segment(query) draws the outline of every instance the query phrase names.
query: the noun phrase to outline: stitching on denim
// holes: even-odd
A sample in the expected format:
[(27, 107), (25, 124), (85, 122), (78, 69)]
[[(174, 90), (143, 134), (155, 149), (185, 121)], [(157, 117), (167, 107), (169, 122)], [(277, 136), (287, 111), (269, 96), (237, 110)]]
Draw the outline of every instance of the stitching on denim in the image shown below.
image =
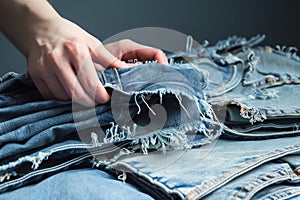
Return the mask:
[(99, 143), (97, 134), (96, 134), (92, 132), (91, 135), (91, 144), (69, 144), (61, 146), (55, 147), (46, 152), (41, 151), (36, 154), (38, 155), (33, 155), (21, 157), (16, 160), (0, 166), (0, 171), (6, 171), (13, 168), (18, 166), (23, 163), (27, 162), (31, 162), (32, 164), (31, 168), (34, 170), (38, 169), (39, 165), (45, 160), (46, 160), (52, 155), (55, 153), (66, 150), (73, 149), (91, 149), (102, 146), (102, 143)]
[(276, 199), (285, 199), (293, 197), (300, 194), (300, 187), (299, 189), (295, 189), (285, 188), (286, 189), (279, 190), (275, 192), (271, 193), (264, 197), (257, 200), (266, 200), (268, 198), (272, 198), (270, 199), (274, 200), (275, 196), (277, 195), (281, 195), (282, 193), (286, 193), (286, 191), (292, 191), (291, 193), (293, 194), (283, 194), (287, 196), (282, 197), (276, 197)]
[(242, 164), (228, 172), (217, 177), (211, 181), (207, 182), (206, 182), (195, 188), (188, 194), (186, 195), (185, 199), (190, 200), (194, 199), (198, 199), (202, 196), (207, 195), (207, 194), (210, 190), (214, 188), (218, 188), (232, 180), (235, 176), (243, 171), (245, 172), (245, 168), (249, 169), (247, 171), (252, 169), (255, 168), (258, 163), (264, 163), (270, 160), (270, 158), (275, 159), (278, 157), (282, 157), (286, 155), (294, 152), (298, 152), (300, 149), (300, 144), (298, 145), (297, 145), (286, 147), (282, 149), (278, 149), (269, 153), (263, 155), (251, 160), (247, 162), (242, 163)]
[[(151, 184), (155, 185), (163, 190), (167, 193), (169, 194), (173, 194), (177, 195), (180, 199), (184, 199), (184, 195), (179, 190), (175, 188), (171, 189), (168, 187), (163, 183), (162, 183), (156, 179), (151, 178), (151, 177), (146, 174), (140, 172), (142, 171), (136, 169), (138, 168), (143, 169), (144, 169), (148, 168), (144, 165), (141, 165), (141, 163), (134, 163), (133, 165), (129, 165), (129, 164), (125, 162), (119, 162), (114, 164), (118, 165), (116, 166), (112, 165), (108, 167), (114, 169), (118, 168), (122, 168), (127, 170), (125, 171), (129, 171), (133, 173), (138, 174), (138, 176)], [(137, 168), (136, 164), (139, 166)]]
[[(285, 172), (287, 171), (285, 170), (278, 170), (271, 173), (265, 174), (264, 176), (260, 177), (259, 178), (259, 179), (245, 185), (236, 193), (232, 199), (232, 200), (241, 199), (248, 199), (252, 192), (255, 191), (256, 188), (260, 188), (258, 187), (261, 186), (262, 186), (266, 185), (271, 182), (278, 179), (278, 181), (288, 180), (286, 179), (288, 178), (292, 178), (292, 173), (290, 173), (290, 172), (283, 175), (277, 175), (271, 178), (267, 178), (268, 175), (277, 174), (284, 171)], [(248, 190), (245, 194), (243, 198), (238, 198), (238, 197), (243, 191), (247, 186), (251, 185), (252, 183), (253, 185), (250, 190)], [(268, 180), (266, 181), (262, 180), (265, 178)], [(262, 183), (259, 183), (259, 181), (262, 181)], [(259, 186), (257, 184), (261, 184)]]
[(134, 151), (128, 150), (128, 149), (124, 147), (125, 148), (121, 148), (120, 151), (111, 158), (107, 159), (99, 159), (97, 156), (97, 152), (93, 152), (94, 154), (95, 155), (92, 163), (93, 163), (93, 167), (97, 167), (97, 168), (101, 166), (107, 166), (117, 162), (121, 157), (132, 154), (133, 152), (134, 154)]
[(0, 185), (0, 193), (2, 193), (5, 188), (7, 188), (12, 185), (16, 185), (23, 182), (23, 181), (31, 178), (32, 177), (46, 173), (59, 170), (71, 165), (79, 162), (92, 156), (89, 153), (73, 159), (61, 164), (57, 165), (53, 167), (43, 169), (35, 171), (32, 172), (25, 175), (18, 179), (7, 182), (4, 183)]
[(107, 84), (108, 83), (107, 78), (103, 70), (100, 70), (100, 74), (101, 73), (104, 80), (104, 84), (103, 85)]
[(116, 83), (117, 90), (118, 89), (122, 91), (123, 91), (123, 89), (122, 85), (118, 72), (116, 68), (113, 68), (111, 69), (115, 79)]

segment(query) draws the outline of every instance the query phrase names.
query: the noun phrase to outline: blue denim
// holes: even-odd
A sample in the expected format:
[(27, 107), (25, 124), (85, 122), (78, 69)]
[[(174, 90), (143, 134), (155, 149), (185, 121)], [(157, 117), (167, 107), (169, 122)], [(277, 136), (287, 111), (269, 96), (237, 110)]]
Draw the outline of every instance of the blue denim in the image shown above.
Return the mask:
[[(288, 137), (286, 138), (251, 141), (218, 140), (212, 149), (206, 146), (189, 150), (183, 153), (175, 151), (169, 151), (164, 154), (159, 153), (147, 155), (138, 155), (128, 156), (109, 166), (113, 169), (127, 169), (128, 176), (139, 176), (135, 179), (141, 187), (149, 187), (148, 191), (153, 191), (153, 193), (164, 193), (160, 196), (167, 196), (166, 200), (171, 198), (200, 199), (249, 199), (255, 194), (264, 190), (264, 194), (268, 194), (268, 187), (273, 185), (277, 187), (289, 183), (291, 187), (297, 187), (300, 182), (300, 178), (298, 170), (300, 165), (299, 161), (300, 149), (300, 137)], [(179, 155), (173, 162), (162, 165), (162, 161), (174, 156)], [(298, 159), (284, 159), (294, 155)], [(144, 180), (151, 184), (143, 184)], [(155, 189), (159, 186), (160, 190)]]
[[(293, 48), (284, 48), (256, 47), (265, 37), (258, 36), (248, 40), (237, 37), (232, 37), (213, 45), (169, 55), (171, 66), (154, 63), (142, 64), (133, 68), (121, 69), (108, 69), (98, 74), (101, 81), (112, 96), (112, 101), (92, 109), (84, 108), (71, 102), (43, 101), (29, 76), (10, 73), (0, 80), (0, 185), (0, 198), (12, 198), (16, 196), (30, 194), (35, 195), (37, 190), (45, 191), (43, 198), (76, 198), (69, 193), (50, 197), (47, 193), (55, 187), (57, 181), (70, 178), (75, 184), (65, 186), (67, 190), (81, 183), (72, 178), (78, 174), (94, 190), (84, 193), (74, 191), (79, 197), (97, 199), (106, 196), (96, 192), (90, 176), (95, 176), (95, 183), (110, 182), (104, 190), (114, 191), (114, 186), (126, 191), (135, 190), (129, 198), (150, 198), (131, 186), (135, 185), (143, 192), (156, 199), (269, 199), (281, 197), (290, 198), (299, 198), (299, 177), (300, 165), (298, 158), (300, 153), (299, 120), (299, 81), (298, 69), (300, 61)], [(115, 184), (115, 179), (98, 170), (106, 171), (127, 184)], [(97, 173), (106, 178), (97, 181)]]
[[(279, 47), (275, 49), (267, 46), (263, 47), (257, 46), (264, 38), (264, 36), (259, 35), (248, 40), (238, 37), (231, 37), (226, 40), (220, 41), (214, 46), (203, 48), (203, 47), (187, 52), (171, 55), (170, 58), (175, 59), (179, 55), (185, 60), (194, 64), (201, 69), (205, 69), (209, 73), (208, 78), (208, 86), (204, 89), (208, 97), (208, 101), (215, 109), (216, 113), (226, 126), (223, 136), (235, 139), (259, 139), (276, 137), (300, 135), (299, 124), (300, 108), (299, 104), (300, 80), (300, 59), (296, 53), (295, 48)], [(209, 63), (208, 60), (213, 60), (213, 63)], [(226, 118), (222, 115), (226, 112)]]
[[(0, 157), (0, 164), (1, 177), (0, 192), (8, 191), (71, 168), (75, 166), (80, 167), (84, 163), (89, 162), (88, 167), (100, 166), (114, 161), (117, 157), (134, 152), (163, 151), (175, 149), (185, 149), (199, 146), (211, 142), (221, 134), (222, 126), (214, 117), (210, 105), (206, 103), (203, 90), (206, 86), (204, 75), (190, 64), (167, 66), (154, 63), (148, 63), (133, 68), (121, 69), (109, 69), (99, 73), (99, 78), (110, 93), (116, 96), (111, 102), (98, 106), (94, 109), (75, 105), (75, 111), (72, 102), (44, 101), (39, 94), (29, 76), (11, 73), (5, 76), (0, 84), (1, 93), (0, 141), (1, 146)], [(155, 123), (159, 124), (161, 118), (159, 112), (153, 114), (159, 121), (153, 119), (154, 125), (144, 128), (149, 121), (149, 111), (157, 112), (150, 107), (156, 104), (162, 105), (167, 116), (163, 127), (156, 127)], [(112, 114), (112, 105), (118, 110), (117, 116)], [(93, 160), (93, 155), (97, 155), (97, 165)], [(104, 131), (99, 131), (99, 123)], [(122, 119), (118, 123), (113, 119)], [(152, 74), (159, 70), (160, 74)], [(96, 120), (92, 116), (96, 112)], [(129, 102), (126, 106), (125, 102)]]
[[(242, 38), (235, 37), (219, 42), (216, 46), (198, 49), (169, 56), (178, 62), (179, 56), (183, 57), (182, 64), (187, 61), (192, 63), (201, 70), (208, 71), (207, 86), (204, 90), (207, 95), (207, 101), (212, 105), (217, 116), (221, 119), (225, 109), (226, 115), (224, 119), (225, 129), (220, 139), (213, 143), (183, 152), (173, 151), (162, 154), (156, 153), (145, 156), (136, 154), (125, 157), (110, 165), (109, 168), (118, 170), (123, 169), (128, 171), (128, 177), (132, 176), (141, 187), (146, 187), (150, 194), (155, 197), (161, 196), (167, 199), (256, 199), (276, 199), (282, 197), (288, 199), (299, 198), (300, 168), (299, 157), (300, 151), (299, 122), (299, 96), (300, 92), (299, 79), (300, 59), (294, 52), (288, 51), (284, 52), (280, 49), (273, 49), (269, 47), (255, 47), (264, 37), (258, 36), (248, 41)], [(167, 163), (161, 162), (172, 157), (178, 158)]]
[(135, 199), (144, 200), (153, 199), (148, 195), (137, 190), (134, 186), (129, 184), (125, 184), (116, 179), (112, 176), (103, 171), (95, 169), (78, 169), (76, 170), (70, 170), (58, 173), (34, 185), (29, 186), (21, 188), (15, 191), (4, 193), (0, 195), (0, 200), (15, 199), (46, 199), (52, 200), (56, 199), (58, 200), (62, 199), (69, 200), (98, 199), (105, 199), (109, 200), (114, 199), (129, 199), (127, 200)]

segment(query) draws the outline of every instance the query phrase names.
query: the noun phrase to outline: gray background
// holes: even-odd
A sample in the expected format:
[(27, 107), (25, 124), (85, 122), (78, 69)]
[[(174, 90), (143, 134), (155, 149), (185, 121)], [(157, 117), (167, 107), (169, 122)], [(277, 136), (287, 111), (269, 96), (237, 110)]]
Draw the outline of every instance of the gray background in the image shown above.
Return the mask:
[[(300, 12), (297, 0), (250, 0), (246, 1), (242, 0), (192, 0), (188, 1), (162, 0), (117, 0), (104, 1), (94, 0), (79, 1), (73, 0), (51, 0), (52, 4), (61, 15), (73, 21), (100, 39), (103, 40), (120, 32), (139, 27), (162, 27), (172, 29), (193, 36), (194, 39), (200, 43), (207, 39), (212, 44), (231, 35), (238, 35), (248, 37), (261, 33), (266, 34), (267, 38), (264, 43), (273, 46), (278, 45), (276, 44), (300, 47), (300, 33), (299, 26)], [(9, 71), (14, 71), (22, 73), (26, 72), (26, 60), (4, 36), (0, 33), (0, 76)]]

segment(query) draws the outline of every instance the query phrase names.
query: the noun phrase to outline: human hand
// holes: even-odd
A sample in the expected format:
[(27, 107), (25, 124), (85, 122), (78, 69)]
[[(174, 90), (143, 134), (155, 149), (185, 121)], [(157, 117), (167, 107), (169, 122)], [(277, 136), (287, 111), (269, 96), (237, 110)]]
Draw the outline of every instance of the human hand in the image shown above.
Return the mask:
[(72, 100), (80, 104), (87, 106), (93, 106), (98, 103), (106, 103), (110, 98), (108, 94), (98, 78), (95, 67), (95, 63), (103, 68), (110, 67), (115, 67), (120, 68), (129, 66), (126, 63), (122, 62), (105, 49), (100, 41), (86, 32), (78, 26), (71, 22), (63, 18), (59, 18), (55, 20), (49, 21), (45, 24), (41, 24), (43, 28), (33, 32), (37, 33), (34, 38), (36, 42), (29, 48), (28, 59), (28, 63), (29, 73), (42, 96), (46, 99), (67, 100)]
[(148, 61), (152, 61), (156, 60), (159, 63), (164, 64), (168, 64), (168, 60), (166, 56), (161, 50), (151, 47), (139, 44), (131, 40), (128, 39), (124, 39), (122, 40), (104, 45), (106, 49), (118, 59), (126, 62), (129, 60), (137, 59), (139, 61), (143, 62)]
[(46, 99), (67, 100), (72, 100), (80, 104), (87, 106), (93, 106), (98, 103), (105, 103), (111, 98), (101, 83), (97, 75), (96, 70), (100, 70), (104, 68), (111, 67), (121, 68), (131, 66), (120, 60), (126, 61), (132, 59), (136, 59), (140, 61), (155, 60), (163, 64), (169, 64), (165, 55), (161, 50), (139, 44), (127, 39), (105, 45), (105, 46), (97, 39), (86, 32), (78, 26), (65, 19), (61, 18), (47, 24), (47, 31), (37, 31), (36, 42), (30, 49), (28, 56), (28, 61), (29, 73), (42, 96)]
[(119, 68), (133, 66), (119, 60), (137, 59), (141, 61), (152, 60), (156, 60), (161, 63), (167, 64), (167, 60), (163, 53), (159, 50), (141, 45), (128, 40), (125, 40), (107, 45), (108, 51), (99, 40), (92, 36), (75, 24), (61, 17), (49, 3), (45, 0), (34, 1), (28, 0), (16, 1), (0, 1), (0, 26), (1, 30), (16, 46), (27, 58), (28, 66), (28, 71), (41, 95), (46, 99), (67, 100), (71, 99), (80, 104), (87, 106), (93, 106), (98, 103), (104, 103), (108, 101), (110, 97), (101, 83), (94, 68), (101, 69), (108, 67), (115, 67)]

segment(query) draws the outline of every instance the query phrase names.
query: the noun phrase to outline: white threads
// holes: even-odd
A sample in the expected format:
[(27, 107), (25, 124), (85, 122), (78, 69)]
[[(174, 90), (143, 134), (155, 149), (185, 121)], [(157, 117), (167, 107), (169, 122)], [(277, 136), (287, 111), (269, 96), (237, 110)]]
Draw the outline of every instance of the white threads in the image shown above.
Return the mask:
[(119, 175), (118, 178), (120, 180), (125, 184), (126, 182), (127, 175), (124, 170), (120, 171), (123, 173)]
[(100, 144), (98, 140), (98, 135), (96, 133), (92, 132), (91, 135), (92, 143), (93, 147), (97, 147), (101, 146), (101, 142)]
[(151, 138), (150, 136), (150, 143), (153, 145), (157, 144), (157, 138), (154, 134)]
[(141, 110), (140, 106), (137, 101), (137, 97), (138, 93), (137, 95), (136, 93), (134, 98), (137, 108), (138, 106), (138, 110), (137, 114), (140, 114)]
[(141, 95), (142, 100), (150, 111), (151, 111), (153, 115), (157, 115), (156, 114), (151, 108), (145, 100), (143, 95)]
[(163, 96), (162, 91), (159, 92), (160, 99), (160, 103), (162, 106), (162, 100)]
[(175, 94), (176, 99), (177, 97), (178, 102), (181, 107), (186, 113), (189, 118), (191, 118), (186, 108), (183, 106), (182, 101), (182, 97), (179, 95)]
[(133, 126), (133, 135), (135, 135), (136, 134), (137, 124), (134, 123)]
[(6, 173), (0, 176), (0, 183), (4, 182), (5, 180), (9, 181), (11, 177), (12, 176), (16, 176), (17, 174), (17, 173), (13, 171), (13, 172)]
[(188, 35), (190, 36), (187, 36), (186, 47), (186, 52), (191, 52), (193, 43), (193, 39), (192, 36)]
[(204, 119), (205, 117), (202, 111), (201, 110), (199, 103), (197, 98), (195, 96), (195, 103), (198, 110), (200, 114)]

